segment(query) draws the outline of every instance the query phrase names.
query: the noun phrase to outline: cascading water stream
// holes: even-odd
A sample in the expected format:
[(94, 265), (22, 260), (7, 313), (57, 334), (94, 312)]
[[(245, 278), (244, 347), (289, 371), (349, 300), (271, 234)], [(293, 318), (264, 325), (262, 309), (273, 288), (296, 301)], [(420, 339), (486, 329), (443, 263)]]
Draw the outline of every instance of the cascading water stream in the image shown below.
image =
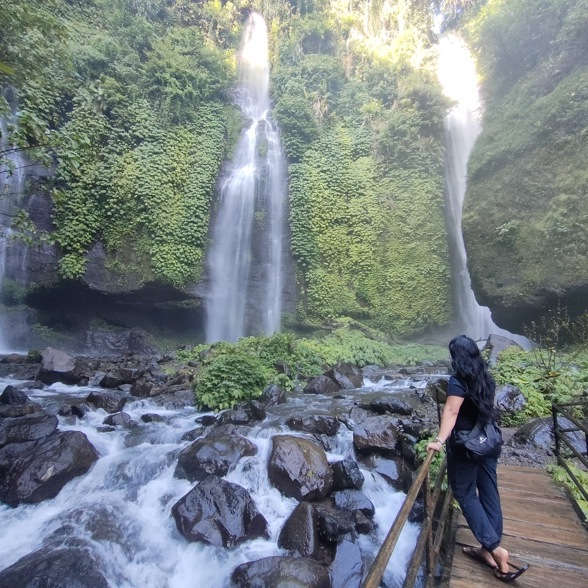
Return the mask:
[[(258, 448), (257, 455), (243, 458), (224, 478), (247, 489), (268, 523), (269, 539), (254, 539), (231, 549), (186, 541), (179, 533), (170, 511), (172, 506), (194, 486), (192, 482), (174, 477), (178, 453), (191, 442), (183, 440), (185, 434), (195, 428), (196, 408), (168, 409), (152, 399), (137, 399), (127, 403), (123, 409), (140, 425), (104, 430), (103, 421), (107, 414), (103, 409), (89, 410), (82, 419), (59, 416), (59, 430), (84, 432), (101, 457), (87, 473), (69, 482), (56, 497), (37, 504), (22, 504), (13, 509), (0, 503), (0, 572), (23, 557), (47, 545), (74, 546), (81, 542), (89, 548), (84, 565), (97, 561), (99, 569), (111, 586), (119, 588), (226, 588), (232, 570), (240, 563), (286, 553), (277, 546), (280, 529), (297, 504), (295, 499), (283, 497), (269, 482), (267, 466), (272, 436), (279, 433), (296, 434), (282, 423), (291, 414), (348, 413), (354, 402), (405, 391), (408, 386), (424, 389), (427, 380), (393, 381), (381, 380), (357, 391), (346, 391), (350, 394), (346, 400), (291, 394), (286, 404), (274, 406), (266, 419), (245, 434)], [(402, 504), (406, 494), (394, 490), (381, 474), (361, 466), (365, 481), (362, 491), (374, 504), (377, 529), (368, 535), (359, 535), (358, 542), (366, 563), (372, 560)], [(27, 390), (27, 396), (54, 415), (62, 407), (83, 402), (93, 388), (69, 386), (58, 383), (43, 389)], [(386, 586), (400, 587), (420, 528), (410, 522), (403, 531), (385, 575)], [(352, 432), (342, 425), (327, 454), (330, 462), (354, 456)], [(140, 416), (156, 412), (162, 419), (142, 424)], [(19, 382), (1, 379), (0, 389)]]
[[(8, 126), (11, 121), (8, 116), (0, 116), (0, 123), (0, 288), (3, 285), (7, 268), (15, 262), (22, 263), (23, 247), (13, 247), (12, 216), (15, 210), (14, 201), (22, 197), (25, 179), (25, 167), (26, 163), (20, 151), (10, 143)], [(5, 353), (10, 351), (4, 332), (4, 321), (0, 321), (0, 353)]]
[(474, 61), (467, 47), (461, 38), (453, 33), (445, 33), (440, 36), (439, 43), (438, 78), (446, 95), (457, 102), (446, 117), (446, 153), (445, 158), (446, 196), (445, 216), (452, 261), (454, 306), (458, 319), (457, 329), (475, 339), (486, 339), (489, 334), (499, 334), (514, 340), (526, 348), (529, 341), (524, 337), (510, 333), (498, 327), (492, 320), (490, 309), (479, 305), (472, 290), (470, 276), (467, 266), (467, 257), (461, 228), (463, 203), (466, 191), (467, 165), (471, 151), (481, 130), (481, 107)]
[(219, 208), (214, 224), (213, 237), (208, 259), (210, 290), (207, 300), (207, 342), (234, 341), (245, 335), (264, 333), (269, 335), (280, 329), (282, 282), (282, 253), (284, 222), (284, 205), (286, 194), (285, 163), (277, 128), (269, 116), (269, 68), (267, 28), (260, 14), (252, 13), (245, 28), (239, 62), (240, 88), (237, 103), (249, 122), (238, 143), (234, 158), (221, 185)]

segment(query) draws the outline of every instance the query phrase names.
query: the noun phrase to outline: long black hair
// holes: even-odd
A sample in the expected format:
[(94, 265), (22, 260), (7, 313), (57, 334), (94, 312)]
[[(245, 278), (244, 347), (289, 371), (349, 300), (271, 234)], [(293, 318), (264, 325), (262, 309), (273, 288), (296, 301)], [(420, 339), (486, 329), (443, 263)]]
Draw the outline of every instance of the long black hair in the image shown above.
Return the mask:
[(448, 345), (452, 360), (452, 366), (456, 373), (456, 377), (465, 385), (472, 401), (475, 405), (484, 421), (491, 419), (495, 416), (494, 405), (494, 399), (496, 384), (488, 369), (487, 364), (481, 354), (476, 342), (463, 334), (452, 339)]

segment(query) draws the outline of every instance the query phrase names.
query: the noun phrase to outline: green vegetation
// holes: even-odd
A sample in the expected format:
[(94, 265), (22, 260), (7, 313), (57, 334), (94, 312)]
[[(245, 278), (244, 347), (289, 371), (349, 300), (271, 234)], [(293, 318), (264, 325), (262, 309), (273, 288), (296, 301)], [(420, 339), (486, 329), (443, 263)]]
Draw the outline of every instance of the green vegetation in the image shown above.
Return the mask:
[[(588, 503), (572, 479), (564, 468), (559, 466), (548, 466), (547, 468), (555, 481), (567, 491), (576, 502), (581, 510), (585, 519), (584, 524), (588, 518)], [(588, 488), (588, 472), (572, 465), (567, 465), (585, 490)]]
[(256, 337), (244, 338), (233, 344), (224, 342), (211, 345), (200, 345), (196, 347), (178, 351), (177, 358), (181, 362), (198, 361), (202, 366), (195, 383), (196, 400), (199, 405), (215, 409), (223, 409), (258, 396), (266, 384), (275, 383), (288, 390), (293, 388), (299, 375), (308, 376), (319, 375), (329, 367), (339, 362), (350, 362), (362, 367), (373, 364), (381, 366), (402, 365), (415, 365), (424, 360), (439, 361), (448, 357), (445, 347), (410, 344), (392, 344), (385, 342), (383, 335), (369, 331), (365, 326), (352, 323), (341, 326), (322, 338), (297, 338), (293, 333), (281, 333), (268, 337)]
[(565, 298), (567, 292), (585, 283), (588, 272), (588, 178), (585, 162), (588, 156), (588, 46), (586, 42), (588, 0), (489, 0), (479, 11), (473, 12), (466, 28), (470, 42), (478, 54), (485, 100), (484, 127), (470, 159), (468, 191), (464, 210), (463, 229), (472, 279), (483, 300), (493, 308), (525, 308), (553, 303), (553, 297)]

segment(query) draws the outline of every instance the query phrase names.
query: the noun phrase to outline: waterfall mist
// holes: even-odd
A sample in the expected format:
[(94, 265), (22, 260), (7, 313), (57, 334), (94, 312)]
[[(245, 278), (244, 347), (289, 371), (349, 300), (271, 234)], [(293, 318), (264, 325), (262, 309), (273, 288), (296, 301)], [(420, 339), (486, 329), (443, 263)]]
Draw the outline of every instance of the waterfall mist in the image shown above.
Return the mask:
[(493, 322), (489, 308), (479, 305), (472, 289), (461, 225), (463, 204), (466, 190), (467, 170), (468, 159), (478, 136), (482, 130), (480, 117), (481, 109), (475, 65), (472, 57), (463, 40), (453, 33), (444, 33), (439, 40), (438, 78), (446, 95), (457, 102), (446, 117), (445, 194), (445, 215), (452, 265), (452, 278), (457, 329), (475, 339), (486, 339), (490, 333), (506, 336), (525, 346), (529, 343), (525, 337), (514, 335), (500, 328)]
[(210, 285), (206, 306), (207, 316), (206, 336), (208, 343), (223, 340), (234, 341), (243, 336), (262, 333), (269, 335), (279, 330), (280, 324), (283, 271), (284, 211), (286, 191), (285, 163), (277, 128), (269, 114), (269, 64), (267, 31), (265, 22), (259, 14), (252, 13), (245, 28), (239, 59), (240, 86), (237, 98), (237, 103), (248, 122), (239, 140), (233, 160), (225, 169), (220, 188), (219, 208), (216, 214), (208, 258)]

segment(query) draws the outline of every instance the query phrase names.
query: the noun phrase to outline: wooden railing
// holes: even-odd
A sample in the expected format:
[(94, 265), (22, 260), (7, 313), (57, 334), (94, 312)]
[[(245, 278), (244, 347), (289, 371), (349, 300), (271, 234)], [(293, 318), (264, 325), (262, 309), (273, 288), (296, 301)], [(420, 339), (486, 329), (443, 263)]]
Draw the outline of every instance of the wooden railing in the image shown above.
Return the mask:
[(363, 583), (362, 588), (375, 588), (379, 586), (390, 558), (411, 511), (420, 493), (424, 491), (424, 500), (425, 516), (411, 560), (408, 566), (403, 588), (413, 588), (424, 559), (424, 571), (427, 588), (434, 586), (436, 568), (440, 558), (441, 543), (444, 533), (446, 523), (449, 519), (449, 511), (451, 500), (451, 492), (449, 488), (443, 492), (443, 483), (446, 476), (446, 457), (442, 463), (434, 488), (431, 492), (430, 475), (430, 468), (435, 452), (430, 451), (418, 472), (414, 481), (378, 553), (370, 570)]
[[(553, 427), (555, 442), (555, 454), (559, 465), (563, 467), (585, 500), (588, 501), (588, 491), (577, 478), (569, 466), (567, 459), (570, 455), (574, 456), (588, 470), (588, 426), (575, 417), (572, 413), (573, 408), (582, 407), (588, 407), (588, 401), (583, 400), (569, 403), (552, 405)], [(572, 444), (565, 433), (582, 432), (586, 443), (586, 450), (584, 454), (580, 453)], [(571, 425), (563, 428), (558, 421), (558, 413), (566, 418)]]

